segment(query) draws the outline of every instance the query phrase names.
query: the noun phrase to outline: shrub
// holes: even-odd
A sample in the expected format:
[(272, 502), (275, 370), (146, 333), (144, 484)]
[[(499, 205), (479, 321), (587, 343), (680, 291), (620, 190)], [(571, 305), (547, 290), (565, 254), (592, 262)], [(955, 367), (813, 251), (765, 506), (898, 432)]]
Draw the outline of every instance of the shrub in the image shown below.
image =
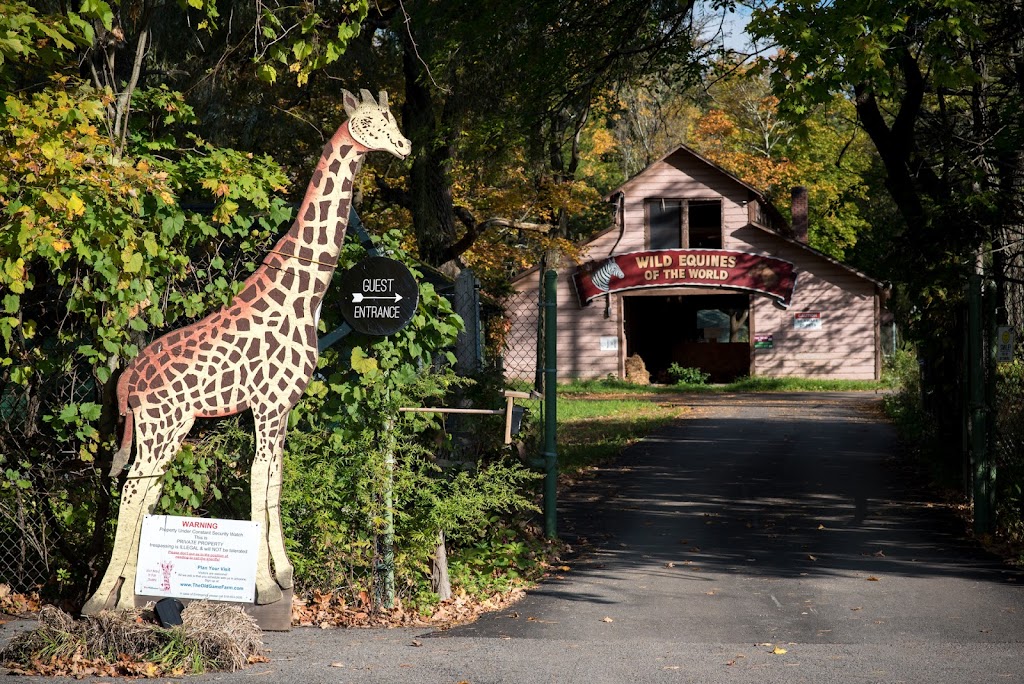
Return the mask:
[(669, 377), (675, 385), (702, 385), (706, 384), (710, 378), (710, 374), (703, 371), (698, 368), (690, 367), (683, 367), (674, 362), (669, 367), (667, 371)]

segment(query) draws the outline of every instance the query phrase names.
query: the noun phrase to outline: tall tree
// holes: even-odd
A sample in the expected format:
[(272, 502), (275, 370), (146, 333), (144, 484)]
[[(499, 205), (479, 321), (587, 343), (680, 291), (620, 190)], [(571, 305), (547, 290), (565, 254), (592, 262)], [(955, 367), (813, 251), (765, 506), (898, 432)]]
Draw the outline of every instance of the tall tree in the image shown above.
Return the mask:
[[(579, 140), (592, 108), (608, 87), (645, 74), (684, 70), (693, 66), (693, 33), (689, 20), (692, 0), (625, 0), (582, 3), (560, 0), (532, 3), (528, 9), (498, 0), (443, 2), (406, 1), (393, 16), (391, 30), (401, 41), (406, 98), (403, 116), (418, 152), (412, 166), (407, 199), (422, 259), (439, 266), (455, 259), (490, 225), (515, 225), (516, 217), (479, 216), (473, 207), (455, 205), (451, 192), (453, 158), (463, 161), (470, 148), (460, 145), (468, 128), (502, 140), (499, 156), (515, 147), (525, 150), (527, 167), (538, 188), (572, 182), (580, 160)], [(530, 222), (549, 222), (564, 234), (568, 216), (556, 198), (529, 211)], [(471, 160), (479, 164), (494, 163), (493, 157)]]
[(1021, 53), (1022, 20), (1020, 0), (956, 0), (940, 3), (917, 0), (849, 0), (841, 2), (785, 1), (757, 5), (749, 31), (780, 46), (779, 52), (765, 63), (784, 106), (797, 117), (839, 92), (852, 95), (859, 123), (877, 150), (885, 170), (886, 185), (902, 220), (889, 236), (889, 275), (907, 294), (906, 318), (927, 366), (928, 396), (943, 397), (934, 406), (944, 427), (954, 433), (960, 424), (947, 399), (955, 387), (962, 353), (955, 309), (960, 299), (964, 277), (985, 262), (1004, 292), (1004, 301), (1021, 301), (1012, 295), (1014, 273), (1019, 273), (1024, 217), (1022, 211), (1024, 120), (1024, 84)]
[(837, 94), (810, 109), (797, 122), (782, 114), (778, 97), (772, 93), (769, 81), (763, 74), (726, 62), (718, 66), (718, 72), (727, 71), (727, 76), (715, 79), (708, 91), (708, 102), (704, 113), (693, 123), (689, 143), (712, 160), (760, 189), (788, 216), (791, 188), (798, 185), (807, 187), (809, 195), (809, 244), (841, 260), (868, 227), (862, 208), (868, 188), (863, 178), (874, 156), (867, 138), (856, 125), (853, 103), (843, 94)]

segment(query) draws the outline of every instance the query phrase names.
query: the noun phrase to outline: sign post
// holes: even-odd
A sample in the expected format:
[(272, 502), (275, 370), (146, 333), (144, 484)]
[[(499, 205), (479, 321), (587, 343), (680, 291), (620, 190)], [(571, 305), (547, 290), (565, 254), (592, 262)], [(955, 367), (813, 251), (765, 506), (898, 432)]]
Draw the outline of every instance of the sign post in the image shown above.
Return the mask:
[[(418, 284), (407, 267), (399, 261), (379, 256), (370, 256), (360, 261), (343, 275), (341, 283), (342, 295), (341, 310), (346, 320), (354, 330), (368, 335), (385, 336), (398, 332), (409, 323), (417, 309), (419, 292)], [(380, 570), (384, 576), (378, 599), (388, 608), (392, 607), (395, 595), (393, 486), (396, 442), (393, 418), (388, 418), (388, 426), (381, 437), (384, 449), (387, 474), (384, 487), (385, 527), (383, 537)]]

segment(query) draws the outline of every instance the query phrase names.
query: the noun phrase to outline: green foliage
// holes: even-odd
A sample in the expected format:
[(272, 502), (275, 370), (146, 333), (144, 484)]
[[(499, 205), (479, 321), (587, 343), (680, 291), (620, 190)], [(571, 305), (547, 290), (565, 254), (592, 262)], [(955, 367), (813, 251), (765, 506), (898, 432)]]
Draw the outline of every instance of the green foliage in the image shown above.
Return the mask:
[(0, 2), (0, 91), (9, 85), (15, 69), (24, 69), (30, 66), (43, 67), (52, 66), (63, 61), (70, 51), (92, 39), (92, 28), (76, 13), (70, 11), (65, 21), (53, 16), (41, 16), (35, 8), (26, 3), (15, 0), (11, 2)]
[(478, 530), (476, 541), (464, 547), (450, 562), (449, 572), (452, 582), (471, 596), (481, 598), (489, 597), (497, 592), (504, 592), (540, 578), (546, 568), (545, 561), (546, 555), (544, 546), (525, 531), (509, 527), (499, 516), (490, 516)]
[(683, 367), (674, 362), (669, 367), (667, 371), (670, 378), (675, 385), (706, 385), (711, 375), (697, 368), (691, 367)]
[(251, 417), (247, 414), (223, 419), (200, 427), (201, 435), (185, 444), (162, 478), (163, 493), (157, 507), (159, 513), (197, 517), (243, 518), (249, 515), (249, 472), (255, 448), (255, 435)]
[[(106, 130), (110, 94), (65, 78), (56, 78), (43, 90), (7, 95), (0, 107), (0, 146), (7, 162), (0, 171), (0, 289), (4, 292), (0, 317), (0, 406), (3, 413), (0, 452), (9, 464), (22, 463), (20, 479), (28, 482), (41, 525), (48, 515), (63, 525), (48, 532), (78, 552), (66, 557), (79, 581), (87, 581), (103, 547), (111, 503), (109, 484), (91, 464), (104, 465), (113, 451), (116, 423), (113, 389), (117, 371), (151, 337), (229, 300), (236, 280), (245, 274), (290, 211), (278, 193), (287, 180), (271, 160), (212, 146), (191, 135), (187, 148), (178, 144), (167, 127), (190, 124), (194, 117), (180, 95), (161, 88), (140, 94), (134, 120), (156, 136), (145, 137), (134, 128), (123, 154), (116, 154)], [(186, 202), (212, 205), (212, 214), (184, 208)], [(202, 496), (193, 489), (176, 492), (187, 500)], [(54, 475), (70, 471), (87, 474), (65, 479)]]
[(313, 6), (289, 3), (271, 2), (258, 4), (260, 14), (255, 26), (257, 75), (263, 81), (274, 84), (280, 71), (295, 74), (297, 85), (305, 85), (312, 73), (339, 60), (351, 41), (359, 34), (361, 22), (366, 19), (370, 4), (368, 0), (333, 0)]
[[(406, 329), (387, 338), (346, 337), (351, 346), (324, 351), (316, 377), (290, 419), (291, 430), (286, 446), (286, 473), (282, 502), (282, 515), (290, 554), (301, 590), (341, 591), (354, 600), (363, 589), (372, 595), (380, 580), (378, 573), (388, 518), (394, 519), (395, 570), (400, 594), (405, 601), (420, 602), (429, 594), (429, 558), (441, 530), (449, 540), (452, 559), (482, 541), (493, 516), (534, 509), (528, 486), (537, 476), (493, 452), (454, 467), (443, 467), (438, 457), (449, 453), (448, 438), (435, 414), (399, 413), (399, 408), (443, 404), (452, 389), (466, 384), (451, 371), (451, 347), (463, 324), (446, 299), (439, 296), (431, 284), (421, 280), (419, 309)], [(397, 245), (398, 233), (381, 236), (382, 245), (396, 258), (406, 258)], [(352, 265), (362, 249), (352, 243), (343, 254), (342, 266)], [(326, 305), (323, 313), (329, 329), (338, 311)]]
[(995, 421), (994, 460), (997, 472), (996, 481), (997, 524), (1000, 535), (1020, 549), (1024, 549), (1024, 363), (1015, 362), (999, 364), (997, 377)]

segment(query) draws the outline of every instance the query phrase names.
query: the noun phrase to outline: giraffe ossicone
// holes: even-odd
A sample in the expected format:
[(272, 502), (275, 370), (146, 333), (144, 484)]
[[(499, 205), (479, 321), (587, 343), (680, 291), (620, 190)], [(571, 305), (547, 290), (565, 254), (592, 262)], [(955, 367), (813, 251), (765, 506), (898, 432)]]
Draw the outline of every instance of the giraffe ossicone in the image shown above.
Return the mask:
[(256, 604), (275, 603), (292, 584), (293, 570), (286, 553), (280, 519), (282, 460), (288, 413), (303, 393), (317, 364), (317, 315), (340, 255), (348, 222), (354, 178), (367, 151), (386, 151), (403, 160), (411, 151), (411, 142), (401, 134), (382, 91), (377, 101), (364, 89), (361, 100), (343, 90), (343, 103), (348, 117), (326, 144), (292, 226), (244, 283), (241, 291), (229, 305), (192, 324), (158, 338), (129, 363), (117, 382), (118, 409), (125, 420), (122, 444), (113, 461), (111, 476), (117, 475), (129, 461), (134, 441), (135, 455), (122, 492), (112, 557), (101, 581), (81, 612), (93, 615), (106, 608), (133, 608), (139, 541), (144, 516), (152, 512), (161, 492), (161, 479), (197, 418), (228, 416), (250, 408), (255, 422), (256, 448), (251, 476), (251, 517), (261, 525), (256, 584)]

